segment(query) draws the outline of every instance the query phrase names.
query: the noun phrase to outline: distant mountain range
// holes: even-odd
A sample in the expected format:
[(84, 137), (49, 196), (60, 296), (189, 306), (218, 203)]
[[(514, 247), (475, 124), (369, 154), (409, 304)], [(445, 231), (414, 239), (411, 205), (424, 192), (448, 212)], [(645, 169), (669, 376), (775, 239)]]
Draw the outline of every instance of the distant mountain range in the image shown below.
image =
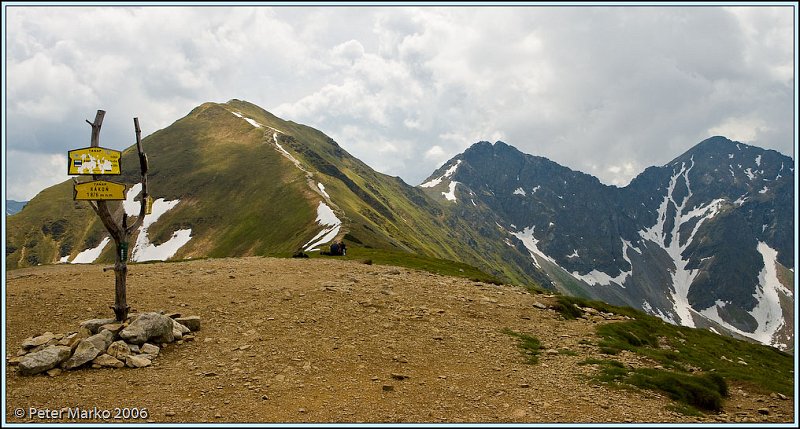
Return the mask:
[(17, 213), (22, 210), (22, 209), (27, 203), (27, 201), (6, 200), (6, 215), (12, 215)]
[[(417, 188), (371, 169), (318, 130), (281, 119), (252, 104), (236, 99), (224, 104), (205, 103), (166, 128), (143, 139), (150, 162), (149, 185), (156, 202), (130, 247), (132, 261), (261, 255), (288, 256), (298, 251), (315, 252), (335, 240), (344, 240), (348, 246), (400, 252), (468, 263), (508, 282), (537, 285), (567, 293), (640, 308), (677, 324), (700, 327), (789, 349), (793, 343), (794, 223), (793, 160), (780, 154), (714, 136), (664, 166), (648, 168), (623, 189), (604, 185), (592, 176), (570, 170), (544, 158), (524, 154), (502, 142), (479, 142), (447, 162)], [(86, 203), (72, 201), (72, 183), (68, 181), (40, 192), (21, 213), (8, 218), (6, 263), (9, 268), (63, 262), (110, 262), (114, 252), (99, 221)], [(122, 153), (123, 176), (113, 180), (136, 184), (136, 155), (132, 147)], [(133, 186), (115, 214), (133, 214), (141, 187)]]
[(708, 328), (729, 335), (746, 337), (786, 349), (793, 345), (794, 192), (794, 160), (777, 152), (734, 142), (720, 136), (705, 140), (664, 166), (648, 168), (624, 188), (603, 185), (594, 177), (568, 169), (544, 158), (524, 154), (501, 142), (480, 142), (446, 163), (421, 185), (443, 204), (450, 203), (464, 212), (491, 212), (492, 218), (469, 216), (475, 228), (487, 228), (491, 222), (504, 232), (507, 244), (530, 253), (528, 264), (546, 273), (550, 286), (563, 292), (641, 309), (676, 324)]

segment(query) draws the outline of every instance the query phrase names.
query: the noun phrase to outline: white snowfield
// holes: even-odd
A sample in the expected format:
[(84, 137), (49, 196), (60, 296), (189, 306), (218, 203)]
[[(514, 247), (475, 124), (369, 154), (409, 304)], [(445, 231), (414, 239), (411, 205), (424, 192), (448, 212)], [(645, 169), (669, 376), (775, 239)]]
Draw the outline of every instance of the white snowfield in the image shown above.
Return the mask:
[(317, 209), (317, 217), (316, 222), (324, 227), (323, 229), (303, 246), (303, 251), (316, 251), (320, 250), (317, 246), (327, 243), (334, 239), (339, 232), (341, 225), (341, 221), (329, 206), (323, 202), (320, 202)]
[(281, 154), (291, 161), (296, 167), (305, 173), (309, 177), (311, 177), (311, 173), (304, 169), (301, 163), (287, 151), (278, 143), (278, 131), (273, 134), (273, 141), (278, 150), (282, 153)]
[(537, 259), (537, 257), (557, 265), (554, 259), (548, 256), (538, 248), (538, 240), (534, 237), (535, 226), (525, 227), (522, 231), (510, 233), (520, 239), (531, 255), (534, 264), (537, 268), (541, 268)]
[[(165, 201), (162, 197), (153, 202), (152, 213), (145, 216), (137, 237), (136, 243), (130, 251), (130, 259), (135, 262), (152, 261), (166, 261), (175, 255), (180, 248), (191, 240), (191, 229), (184, 229), (175, 231), (169, 240), (159, 245), (152, 244), (149, 240), (148, 233), (149, 227), (156, 223), (161, 216), (178, 205), (180, 200)], [(142, 185), (138, 183), (128, 191), (124, 205), (125, 212), (130, 216), (138, 215), (141, 203), (134, 200), (141, 193)]]
[(441, 183), (443, 179), (451, 177), (456, 171), (458, 167), (462, 161), (458, 159), (455, 164), (449, 168), (443, 175), (438, 178), (434, 179), (420, 185), (420, 187), (433, 187)]
[(325, 191), (325, 187), (322, 183), (318, 183), (317, 185), (319, 189), (323, 196), (330, 200), (330, 195)]
[(748, 332), (742, 331), (724, 321), (718, 312), (725, 307), (728, 303), (718, 300), (715, 305), (701, 311), (701, 314), (732, 331), (753, 339), (759, 342), (785, 349), (789, 345), (776, 342), (775, 336), (785, 324), (780, 301), (781, 297), (788, 298), (793, 301), (793, 292), (783, 287), (778, 280), (776, 265), (778, 252), (763, 242), (758, 242), (757, 249), (763, 259), (764, 267), (759, 274), (759, 283), (755, 295), (759, 304), (748, 313), (759, 323), (754, 332)]
[(238, 117), (243, 119), (254, 127), (257, 128), (268, 128), (279, 133), (284, 134), (283, 132), (279, 130), (269, 126), (264, 125), (258, 122), (253, 119), (246, 117), (239, 112), (232, 111), (228, 111)]
[[(110, 237), (105, 237), (97, 247), (87, 249), (79, 253), (70, 263), (77, 264), (84, 264), (93, 263), (100, 255), (110, 240)], [(68, 255), (59, 260), (62, 262), (67, 262)]]
[(455, 202), (457, 201), (455, 194), (455, 187), (460, 183), (456, 181), (452, 181), (449, 185), (449, 191), (447, 192), (442, 192), (442, 194), (447, 200)]
[[(705, 221), (714, 217), (719, 210), (723, 199), (717, 199), (704, 206), (693, 208), (687, 208), (687, 203), (693, 194), (689, 177), (689, 173), (694, 165), (693, 156), (690, 160), (691, 164), (687, 168), (685, 163), (681, 163), (681, 169), (672, 176), (665, 196), (660, 205), (656, 223), (649, 228), (638, 233), (642, 238), (653, 242), (664, 249), (672, 259), (675, 269), (672, 273), (672, 280), (671, 297), (678, 320), (664, 319), (670, 322), (690, 327), (695, 327), (693, 315), (697, 313), (689, 304), (688, 299), (689, 288), (699, 271), (695, 270), (687, 270), (688, 260), (684, 260), (681, 254), (692, 241), (697, 231)], [(700, 217), (687, 239), (681, 240), (679, 236), (679, 228), (685, 223)], [(674, 191), (679, 177), (684, 179), (688, 193), (680, 201), (676, 201)], [(664, 227), (667, 220), (667, 209), (670, 202), (677, 208), (673, 220), (673, 228), (669, 231), (664, 232)]]
[[(615, 278), (606, 273), (595, 269), (588, 273), (582, 275), (576, 271), (571, 273), (575, 277), (585, 282), (590, 285), (598, 285), (610, 286), (612, 283), (625, 289), (624, 283), (632, 274), (633, 265), (627, 254), (628, 249), (632, 248), (630, 242), (621, 239), (623, 246), (622, 253), (624, 259), (631, 265), (631, 270), (620, 272)], [(577, 251), (575, 251), (575, 256), (577, 256)]]

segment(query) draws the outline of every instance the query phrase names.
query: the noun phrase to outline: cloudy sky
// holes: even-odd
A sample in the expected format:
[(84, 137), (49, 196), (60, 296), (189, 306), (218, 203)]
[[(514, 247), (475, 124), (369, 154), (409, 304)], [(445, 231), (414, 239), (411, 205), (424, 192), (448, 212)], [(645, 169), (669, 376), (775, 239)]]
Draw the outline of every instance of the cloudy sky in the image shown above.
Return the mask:
[(151, 6), (147, 7), (29, 6), (4, 3), (6, 120), (4, 124), (6, 198), (26, 201), (45, 187), (66, 180), (66, 151), (88, 145), (91, 121), (98, 109), (107, 110), (100, 145), (120, 150), (134, 143), (133, 118), (139, 116), (144, 136), (169, 125), (205, 101), (224, 102), (234, 98), (250, 101), (281, 117), (317, 128), (375, 169), (417, 186), (441, 164), (479, 140), (503, 141), (529, 154), (544, 156), (570, 168), (597, 176), (604, 183), (623, 186), (649, 165), (663, 165), (709, 136), (720, 135), (794, 156), (795, 64), (793, 48), (796, 10), (789, 4), (766, 7), (628, 6), (388, 7)]

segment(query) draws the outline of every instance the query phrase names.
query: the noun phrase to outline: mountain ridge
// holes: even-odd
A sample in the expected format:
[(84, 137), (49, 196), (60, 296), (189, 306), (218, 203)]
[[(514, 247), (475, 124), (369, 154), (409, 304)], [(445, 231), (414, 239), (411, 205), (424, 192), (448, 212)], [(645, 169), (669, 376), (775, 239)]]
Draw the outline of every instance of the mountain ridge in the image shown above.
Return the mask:
[[(754, 279), (764, 284), (763, 276), (793, 278), (792, 225), (789, 179), (794, 173), (790, 158), (716, 136), (705, 140), (661, 167), (648, 167), (623, 188), (601, 183), (596, 177), (564, 167), (546, 158), (525, 154), (505, 143), (478, 142), (440, 167), (418, 187), (371, 169), (321, 131), (277, 117), (254, 104), (235, 99), (225, 103), (204, 103), (171, 125), (146, 137), (143, 142), (151, 164), (150, 184), (158, 213), (139, 234), (132, 255), (137, 261), (236, 256), (288, 256), (298, 251), (315, 252), (336, 239), (367, 249), (397, 251), (466, 263), (508, 282), (541, 286), (565, 293), (640, 308), (676, 323), (711, 327), (734, 336), (751, 333), (761, 323), (743, 307), (755, 308), (762, 298), (746, 298)], [(70, 181), (41, 191), (24, 212), (9, 218), (6, 261), (11, 268), (47, 263), (109, 261), (113, 254), (100, 224), (84, 204), (70, 201)], [(708, 260), (726, 248), (730, 258), (749, 260), (746, 273), (729, 269), (736, 264)], [(745, 285), (734, 291), (720, 290), (711, 279), (719, 277)], [(707, 169), (707, 155), (731, 162)], [(792, 327), (784, 324), (785, 337), (772, 343), (790, 344)], [(763, 262), (773, 251), (778, 264), (774, 271)], [(790, 299), (785, 296), (778, 299), (785, 320)], [(137, 176), (124, 171), (122, 182), (136, 183)], [(691, 241), (699, 229), (711, 242)], [(126, 165), (135, 155), (130, 147), (122, 153)], [(745, 251), (735, 252), (738, 242), (749, 243)], [(115, 213), (120, 217), (126, 204), (120, 204)], [(135, 202), (136, 192), (129, 192), (129, 203)], [(701, 314), (714, 307), (718, 315)], [(736, 303), (728, 307), (717, 302)]]
[(707, 327), (768, 342), (786, 348), (793, 344), (793, 292), (790, 285), (793, 274), (788, 268), (794, 265), (793, 230), (793, 168), (789, 156), (713, 136), (661, 167), (649, 167), (623, 188), (603, 184), (593, 177), (558, 165), (544, 158), (527, 155), (502, 142), (479, 142), (447, 162), (421, 185), (430, 189), (430, 195), (445, 203), (490, 207), (509, 239), (521, 242), (530, 252), (530, 263), (546, 272), (551, 286), (566, 293), (639, 308), (677, 324)]

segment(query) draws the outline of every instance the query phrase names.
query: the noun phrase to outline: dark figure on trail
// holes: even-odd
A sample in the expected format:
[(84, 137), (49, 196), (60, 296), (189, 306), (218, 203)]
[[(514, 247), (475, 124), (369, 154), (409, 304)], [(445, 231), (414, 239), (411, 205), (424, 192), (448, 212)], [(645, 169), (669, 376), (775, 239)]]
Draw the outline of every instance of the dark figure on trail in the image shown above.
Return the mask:
[(344, 243), (342, 242), (334, 242), (332, 245), (331, 243), (329, 255), (336, 256), (342, 256), (346, 254), (346, 247)]

